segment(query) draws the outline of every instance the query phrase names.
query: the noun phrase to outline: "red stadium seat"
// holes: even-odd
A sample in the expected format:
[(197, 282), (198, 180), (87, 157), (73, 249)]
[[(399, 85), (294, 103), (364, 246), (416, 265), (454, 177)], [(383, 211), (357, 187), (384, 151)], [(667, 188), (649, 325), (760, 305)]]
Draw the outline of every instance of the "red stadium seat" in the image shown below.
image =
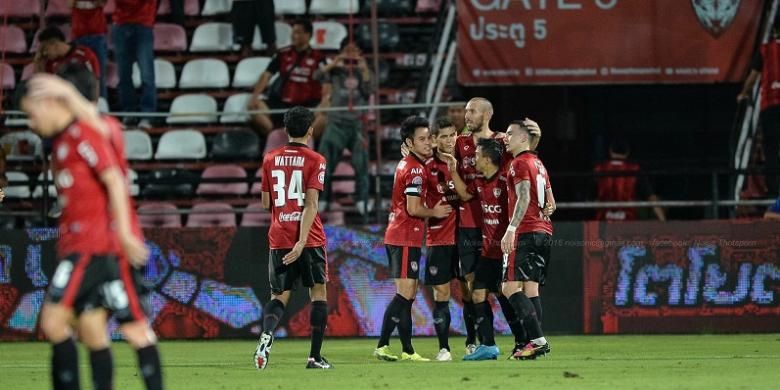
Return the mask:
[(342, 161), (338, 163), (334, 171), (333, 176), (346, 176), (353, 177), (353, 179), (347, 180), (337, 180), (339, 181), (332, 180), (332, 192), (342, 194), (355, 194), (355, 182), (354, 178), (355, 174), (354, 168), (348, 163)]
[(324, 213), (324, 221), (323, 222), (329, 225), (333, 225), (340, 226), (345, 225), (344, 211), (332, 211)]
[(230, 178), (242, 181), (241, 182), (225, 183), (200, 183), (196, 192), (199, 195), (243, 195), (247, 193), (249, 189), (249, 185), (246, 181), (247, 175), (245, 170), (239, 166), (235, 165), (216, 165), (208, 167), (204, 170), (201, 176), (202, 179), (214, 179), (212, 178), (226, 179)]
[(247, 227), (270, 226), (271, 222), (272, 215), (262, 208), (262, 203), (254, 203), (247, 206), (246, 211), (254, 211), (250, 213), (244, 213), (242, 218), (241, 225), (243, 227)]
[(284, 129), (274, 129), (267, 137), (265, 147), (262, 155), (268, 154), (267, 153), (284, 145), (288, 142), (288, 137)]
[(25, 65), (22, 71), (22, 73), (21, 80), (23, 81), (29, 79), (34, 73), (35, 67), (33, 63), (28, 63), (30, 64)]
[(415, 10), (416, 13), (437, 12), (440, 8), (441, 4), (441, 0), (417, 0), (417, 4)]
[(6, 14), (10, 17), (32, 17), (37, 16), (40, 12), (40, 2), (35, 0), (31, 1), (7, 0), (0, 0), (0, 16)]
[[(252, 195), (257, 195), (261, 194), (262, 191), (261, 182), (259, 181), (255, 182), (254, 182), (251, 188), (250, 193)], [(255, 178), (260, 178), (262, 181), (262, 168), (261, 168), (256, 171)]]
[(108, 0), (106, 3), (105, 7), (104, 5), (104, 13), (108, 15), (109, 15), (113, 14), (116, 8), (115, 1), (116, 0)]
[(16, 80), (15, 81), (15, 77), (14, 70), (12, 66), (6, 63), (0, 63), (0, 72), (2, 75), (1, 79), (2, 89), (14, 89)]
[(177, 207), (173, 204), (160, 202), (162, 203), (150, 203), (142, 205), (138, 208), (139, 214), (138, 216), (141, 227), (146, 228), (181, 228), (181, 216), (178, 214), (167, 214), (145, 215), (141, 213), (146, 212), (173, 212), (178, 211)]
[[(185, 0), (184, 7), (184, 14), (188, 16), (198, 16), (200, 13), (200, 4), (199, 0)], [(160, 0), (159, 2), (158, 15), (169, 15), (171, 11), (170, 0)]]
[(187, 37), (185, 29), (181, 26), (175, 24), (165, 23), (157, 23), (154, 27), (154, 51), (187, 51)]
[(15, 25), (10, 25), (6, 26), (0, 26), (0, 47), (3, 47), (7, 53), (26, 53), (27, 51), (26, 38), (23, 30)]
[(189, 215), (186, 227), (236, 227), (236, 216), (232, 208), (229, 204), (214, 202), (212, 203), (205, 203), (197, 204), (192, 207), (192, 211), (205, 211), (209, 213), (202, 213), (204, 214), (194, 213)]
[(71, 9), (68, 5), (66, 0), (49, 0), (48, 3), (45, 14), (47, 17), (54, 16), (71, 16)]

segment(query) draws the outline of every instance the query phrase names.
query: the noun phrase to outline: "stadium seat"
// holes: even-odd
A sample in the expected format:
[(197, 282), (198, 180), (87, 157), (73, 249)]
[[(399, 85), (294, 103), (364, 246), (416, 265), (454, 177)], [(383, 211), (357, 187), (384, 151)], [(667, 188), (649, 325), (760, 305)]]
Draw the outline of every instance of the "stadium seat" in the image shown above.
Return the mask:
[(106, 99), (102, 97), (99, 97), (98, 102), (98, 107), (99, 111), (103, 113), (107, 113), (110, 112), (110, 108), (108, 103)]
[(0, 17), (7, 15), (11, 18), (22, 18), (35, 17), (40, 14), (41, 6), (40, 1), (34, 1), (4, 0), (0, 0)]
[(263, 155), (265, 155), (269, 152), (282, 146), (288, 143), (288, 136), (284, 129), (275, 129), (269, 133), (266, 139), (265, 149), (264, 147)]
[[(277, 49), (291, 45), (291, 41), (292, 27), (288, 24), (282, 21), (275, 21), (275, 27), (276, 43)], [(262, 41), (259, 28), (255, 27), (252, 45), (253, 50), (265, 50), (267, 47)]]
[(216, 178), (223, 179), (230, 179), (241, 180), (241, 182), (223, 183), (204, 183), (202, 180), (197, 189), (196, 194), (201, 195), (246, 195), (249, 189), (249, 186), (246, 181), (247, 175), (245, 170), (239, 166), (235, 165), (213, 165), (205, 169), (201, 175), (201, 179), (212, 179)]
[(329, 225), (340, 226), (345, 225), (345, 219), (343, 211), (329, 211), (324, 213), (323, 218), (323, 222)]
[(205, 0), (202, 11), (201, 12), (201, 16), (211, 16), (230, 13), (233, 1), (234, 0)]
[[(21, 54), (26, 53), (27, 49), (26, 40), (23, 30), (15, 25), (10, 25), (6, 26), (0, 26), (0, 37), (2, 37), (2, 42), (0, 42), (0, 47), (3, 47), (6, 53), (12, 53)], [(21, 3), (19, 2), (15, 2), (11, 4)]]
[(68, 0), (49, 0), (46, 8), (45, 15), (47, 17), (58, 16), (56, 17), (71, 16), (71, 9), (68, 5)]
[(130, 195), (134, 197), (140, 195), (140, 186), (137, 181), (139, 176), (137, 172), (131, 169), (129, 169), (127, 173), (128, 187)]
[[(395, 50), (400, 42), (400, 33), (397, 25), (389, 23), (380, 23), (378, 26), (380, 50), (387, 51)], [(372, 47), (371, 27), (367, 24), (363, 24), (357, 26), (354, 32), (355, 36), (355, 40), (360, 48), (367, 49)]]
[[(380, 17), (392, 17), (403, 16), (408, 14), (412, 11), (414, 2), (413, 0), (377, 0), (377, 7)], [(364, 12), (370, 11), (370, 7), (365, 7)]]
[[(37, 184), (32, 193), (32, 197), (36, 199), (42, 198), (44, 193), (43, 188), (44, 175), (42, 171), (38, 176), (36, 180)], [(47, 173), (49, 183), (48, 186), (48, 196), (51, 198), (57, 198), (57, 191), (53, 181), (52, 174), (50, 170), (48, 170)]]
[(227, 23), (215, 23), (205, 23), (197, 27), (194, 32), (190, 46), (190, 52), (208, 52), (231, 51), (233, 46), (233, 33), (231, 24)]
[(141, 192), (144, 197), (169, 197), (173, 198), (192, 197), (194, 185), (198, 180), (198, 176), (188, 171), (177, 169), (162, 169), (151, 172), (147, 177), (146, 184)]
[(342, 161), (337, 164), (333, 174), (335, 176), (345, 176), (352, 177), (352, 179), (342, 180), (332, 180), (332, 192), (340, 194), (355, 194), (355, 171), (351, 164)]
[[(251, 195), (258, 195), (262, 193), (261, 181), (254, 181), (252, 185), (250, 192)], [(262, 180), (262, 168), (261, 168), (257, 170), (255, 174), (255, 178), (258, 179)]]
[(119, 82), (118, 69), (116, 64), (112, 62), (108, 62), (106, 65), (106, 83), (107, 87), (113, 89), (117, 88)]
[(2, 73), (2, 79), (1, 83), (2, 85), (2, 89), (14, 89), (16, 84), (15, 75), (14, 70), (12, 66), (6, 63), (0, 63), (0, 73)]
[(313, 34), (310, 43), (313, 48), (321, 50), (339, 50), (341, 42), (348, 34), (347, 28), (341, 23), (333, 21), (321, 21), (313, 23)]
[(314, 15), (321, 14), (353, 14), (359, 12), (359, 7), (358, 0), (312, 0), (309, 9), (309, 13)]
[(227, 114), (223, 114), (220, 118), (220, 123), (226, 124), (235, 123), (246, 123), (250, 117), (244, 113), (247, 109), (248, 102), (251, 97), (251, 93), (239, 93), (230, 96), (224, 104), (223, 111)]
[(272, 215), (268, 211), (263, 208), (262, 203), (254, 203), (246, 206), (246, 211), (250, 211), (243, 214), (241, 224), (242, 227), (255, 227), (270, 226), (271, 222)]
[[(30, 53), (34, 53), (38, 50), (39, 44), (38, 37), (42, 29), (38, 29), (35, 33), (31, 44), (28, 51)], [(71, 26), (68, 24), (63, 24), (58, 26), (65, 36), (67, 41), (71, 41)]]
[(28, 63), (30, 64), (25, 65), (22, 70), (21, 81), (27, 80), (28, 79), (34, 74), (35, 68), (34, 64), (32, 63)]
[(418, 0), (415, 9), (415, 13), (420, 13), (439, 12), (441, 5), (441, 0)]
[(306, 4), (305, 0), (274, 0), (275, 12), (276, 15), (284, 15), (288, 14), (297, 15), (302, 15), (306, 13)]
[(187, 37), (185, 29), (181, 26), (175, 24), (165, 23), (157, 23), (154, 27), (154, 51), (163, 51), (182, 52), (187, 50)]
[[(176, 77), (175, 68), (173, 64), (167, 60), (158, 58), (154, 60), (155, 72), (155, 83), (157, 88), (164, 89), (169, 89), (176, 88)], [(132, 77), (134, 86), (137, 88), (141, 86), (140, 70), (136, 62), (133, 65), (133, 72)]]
[(264, 72), (271, 60), (271, 57), (251, 57), (242, 59), (238, 64), (234, 73), (232, 84), (232, 88), (248, 88), (253, 86), (257, 82), (260, 75)]
[[(158, 203), (149, 203), (141, 205), (138, 209), (138, 215), (140, 224), (142, 228), (181, 228), (181, 216), (177, 214), (170, 213), (179, 211), (176, 206), (169, 203), (160, 202)], [(148, 212), (151, 213), (163, 213), (167, 212), (172, 214), (144, 214)]]
[(128, 130), (123, 132), (125, 146), (126, 158), (129, 160), (151, 160), (153, 155), (153, 150), (151, 138), (145, 131), (137, 130)]
[(14, 171), (10, 171), (6, 173), (6, 177), (9, 182), (15, 181), (24, 182), (26, 181), (29, 184), (9, 184), (4, 190), (5, 194), (7, 198), (22, 199), (26, 199), (31, 196), (30, 187), (29, 183), (30, 179), (26, 173)]
[(257, 160), (259, 157), (259, 138), (256, 133), (248, 130), (232, 130), (218, 133), (212, 141), (211, 157), (215, 159), (252, 160)]
[(205, 59), (197, 59), (189, 61), (185, 64), (180, 76), (179, 88), (184, 89), (211, 88), (224, 88), (230, 86), (230, 77), (228, 65), (223, 60), (207, 58)]
[(197, 227), (236, 227), (236, 216), (232, 208), (229, 204), (213, 202), (214, 203), (205, 203), (197, 204), (192, 207), (192, 212), (203, 211), (207, 213), (193, 213), (189, 214), (186, 227), (196, 228)]
[(43, 157), (43, 146), (40, 137), (31, 131), (26, 131), (19, 131), (7, 133), (0, 138), (0, 147), (3, 147), (8, 152), (5, 158), (9, 161), (31, 161)]
[(163, 134), (158, 143), (155, 159), (161, 160), (180, 159), (204, 159), (207, 155), (207, 150), (205, 137), (200, 131), (189, 129), (184, 130), (172, 130)]
[[(210, 123), (218, 121), (215, 113), (217, 110), (217, 101), (212, 97), (205, 94), (185, 94), (175, 98), (170, 107), (170, 115), (166, 121), (169, 124), (200, 123)], [(197, 113), (202, 115), (174, 116), (177, 114), (187, 114), (189, 113)]]
[[(184, 14), (187, 16), (198, 16), (200, 13), (200, 0), (184, 0)], [(169, 15), (171, 11), (170, 0), (159, 0), (158, 15)]]

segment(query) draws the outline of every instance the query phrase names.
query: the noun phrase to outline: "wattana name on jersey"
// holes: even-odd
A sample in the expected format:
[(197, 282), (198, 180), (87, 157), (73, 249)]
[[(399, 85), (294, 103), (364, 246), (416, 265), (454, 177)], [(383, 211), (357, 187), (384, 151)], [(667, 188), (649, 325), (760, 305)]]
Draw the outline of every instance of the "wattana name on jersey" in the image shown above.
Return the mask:
[(274, 162), (277, 167), (280, 166), (304, 167), (305, 159), (303, 156), (297, 156), (282, 155), (274, 157)]
[(280, 223), (281, 222), (298, 222), (300, 221), (302, 216), (302, 212), (298, 211), (293, 211), (295, 212), (287, 213), (281, 212), (278, 218)]

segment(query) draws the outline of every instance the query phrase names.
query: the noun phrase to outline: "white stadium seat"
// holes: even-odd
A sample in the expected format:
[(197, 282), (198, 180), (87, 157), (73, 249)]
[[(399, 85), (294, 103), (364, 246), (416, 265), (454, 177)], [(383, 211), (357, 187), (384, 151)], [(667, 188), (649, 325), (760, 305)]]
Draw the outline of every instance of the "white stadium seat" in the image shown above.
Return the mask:
[[(217, 118), (216, 114), (214, 114), (217, 110), (217, 101), (212, 97), (205, 94), (185, 94), (175, 98), (171, 105), (170, 112), (171, 116), (167, 118), (167, 124), (198, 123), (211, 123), (216, 122)], [(176, 116), (176, 114), (186, 114), (189, 113), (199, 113), (203, 115), (196, 115)]]
[(313, 33), (310, 43), (313, 48), (321, 50), (339, 50), (342, 40), (348, 36), (347, 28), (343, 24), (333, 21), (313, 22)]
[(233, 32), (231, 24), (227, 23), (206, 23), (197, 27), (193, 35), (190, 50), (192, 52), (225, 51), (231, 51), (233, 44)]
[(249, 57), (241, 60), (238, 64), (234, 73), (232, 84), (232, 88), (243, 88), (252, 87), (257, 81), (260, 75), (264, 72), (271, 61), (271, 57)]
[(29, 177), (24, 172), (9, 171), (11, 172), (6, 172), (6, 177), (9, 182), (16, 181), (27, 181), (28, 183), (27, 185), (21, 184), (13, 184), (4, 189), (5, 194), (7, 198), (25, 199), (29, 198), (31, 194), (29, 186)]
[(168, 159), (202, 159), (206, 157), (207, 153), (206, 143), (204, 135), (200, 131), (188, 129), (189, 130), (174, 130), (164, 133), (160, 139), (155, 157), (155, 159), (161, 160)]
[(224, 88), (230, 86), (230, 77), (228, 65), (224, 61), (217, 59), (197, 59), (189, 61), (185, 64), (180, 77), (179, 88), (185, 89), (200, 88)]
[(250, 116), (243, 114), (247, 109), (248, 103), (252, 93), (238, 93), (240, 94), (235, 94), (229, 97), (224, 104), (223, 111), (225, 114), (220, 117), (220, 123), (246, 123)]
[(131, 196), (138, 196), (140, 192), (140, 186), (136, 182), (138, 178), (138, 176), (137, 172), (131, 169), (129, 169), (127, 174), (129, 191)]
[(222, 14), (226, 14), (230, 12), (232, 6), (233, 0), (206, 0), (203, 6), (201, 13), (202, 16), (212, 16)]
[[(278, 49), (284, 47), (291, 45), (291, 41), (292, 27), (288, 24), (278, 20), (275, 24), (276, 45)], [(255, 27), (252, 45), (253, 50), (264, 50), (267, 46), (262, 41), (259, 28)]]
[(306, 13), (306, 5), (305, 0), (274, 0), (274, 7), (275, 14), (280, 15), (290, 14), (297, 15), (301, 15)]
[[(176, 74), (174, 65), (170, 61), (163, 59), (154, 59), (155, 75), (155, 83), (157, 88), (168, 89), (176, 88)], [(134, 86), (137, 88), (141, 86), (140, 71), (137, 63), (133, 63), (133, 72), (132, 77)]]
[[(44, 175), (42, 171), (37, 178), (38, 184), (35, 188), (32, 194), (32, 197), (37, 199), (43, 197), (43, 188), (42, 183), (44, 179)], [(47, 171), (49, 184), (48, 187), (48, 196), (51, 198), (57, 198), (57, 193), (56, 188), (54, 184), (51, 171)]]
[(359, 12), (359, 4), (358, 0), (312, 0), (309, 9), (309, 14), (353, 14)]
[(106, 99), (102, 97), (99, 97), (98, 102), (98, 107), (99, 111), (103, 113), (107, 113), (110, 112), (110, 108), (108, 103)]
[(43, 146), (40, 137), (28, 129), (27, 131), (17, 131), (8, 133), (0, 137), (0, 147), (2, 147), (7, 151), (6, 158), (9, 161), (31, 161), (43, 157)]
[(152, 142), (150, 136), (145, 131), (139, 130), (128, 130), (123, 132), (125, 147), (126, 158), (130, 160), (148, 160), (152, 159), (153, 153)]

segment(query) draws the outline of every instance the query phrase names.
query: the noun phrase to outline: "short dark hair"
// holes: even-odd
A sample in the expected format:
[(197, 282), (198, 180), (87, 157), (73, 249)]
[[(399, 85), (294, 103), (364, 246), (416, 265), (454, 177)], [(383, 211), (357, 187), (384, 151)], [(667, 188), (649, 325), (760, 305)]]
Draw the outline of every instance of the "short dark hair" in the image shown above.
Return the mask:
[(70, 82), (81, 94), (84, 98), (92, 102), (97, 101), (97, 81), (93, 72), (83, 63), (67, 63), (59, 68), (57, 75), (66, 81)]
[(627, 140), (622, 138), (614, 138), (610, 143), (609, 149), (611, 153), (623, 155), (628, 155), (630, 152), (630, 146)]
[(477, 143), (477, 147), (480, 148), (482, 154), (490, 159), (491, 163), (495, 165), (500, 167), (503, 154), (504, 154), (504, 146), (499, 140), (492, 138), (480, 138)]
[(50, 25), (50, 26), (41, 31), (38, 37), (38, 41), (41, 42), (47, 41), (53, 39), (64, 42), (66, 41), (65, 35), (59, 27), (54, 25)]
[(422, 127), (427, 128), (429, 127), (428, 120), (420, 116), (413, 115), (408, 117), (402, 122), (400, 131), (401, 133), (401, 139), (404, 143), (406, 139), (411, 139), (413, 140), (416, 129)]
[(431, 129), (431, 133), (433, 136), (437, 136), (442, 128), (453, 127), (453, 124), (449, 118), (445, 117), (442, 117), (436, 120), (435, 126)]
[(306, 107), (296, 106), (287, 111), (284, 115), (284, 126), (288, 135), (294, 138), (300, 138), (305, 136), (311, 127), (314, 120), (314, 113)]
[(311, 35), (313, 34), (313, 26), (312, 22), (306, 19), (296, 19), (292, 24), (292, 26), (299, 25), (303, 28), (305, 32)]

